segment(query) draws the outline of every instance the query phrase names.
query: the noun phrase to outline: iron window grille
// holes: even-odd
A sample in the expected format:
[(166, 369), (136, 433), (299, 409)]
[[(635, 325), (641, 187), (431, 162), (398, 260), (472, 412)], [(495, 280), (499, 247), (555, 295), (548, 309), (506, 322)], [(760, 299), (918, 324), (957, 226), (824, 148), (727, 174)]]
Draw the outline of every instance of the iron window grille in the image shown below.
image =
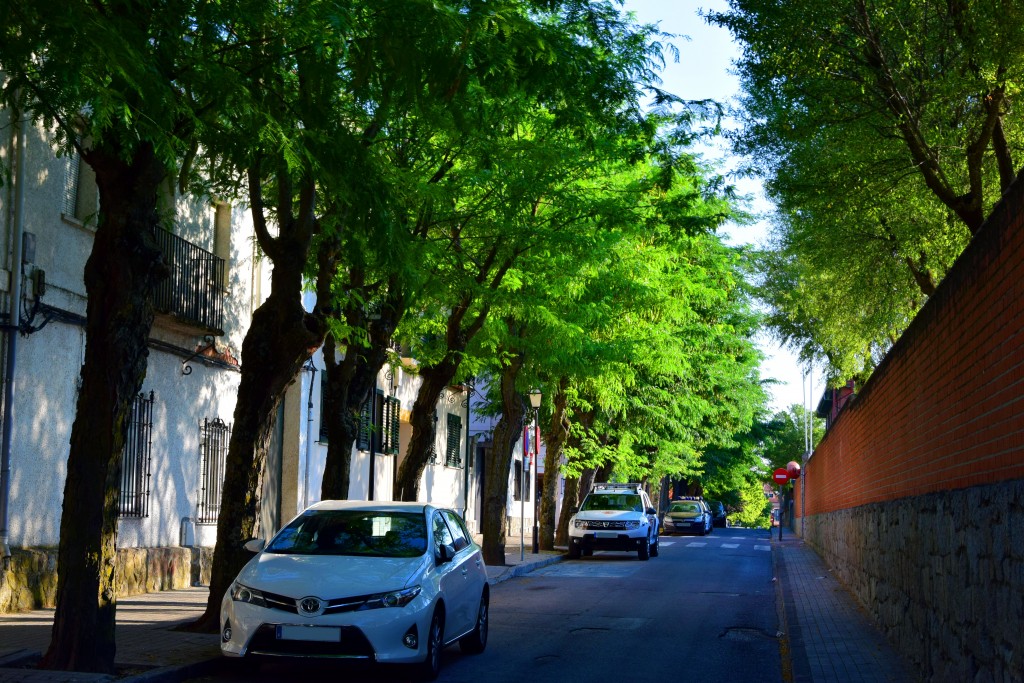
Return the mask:
[(186, 323), (217, 334), (223, 334), (223, 308), (224, 292), (221, 285), (224, 280), (225, 260), (163, 229), (156, 229), (156, 239), (162, 250), (164, 259), (171, 272), (170, 276), (158, 285), (155, 293), (154, 304), (157, 311), (170, 315)]
[(513, 501), (520, 501), (524, 500), (523, 495), (523, 466), (521, 461), (515, 459), (514, 463), (513, 478)]
[(122, 458), (121, 485), (119, 495), (119, 517), (141, 518), (148, 517), (148, 505), (150, 492), (152, 431), (152, 417), (154, 401), (154, 394), (151, 390), (148, 395), (140, 394), (135, 398), (132, 404)]
[(456, 414), (447, 413), (447, 434), (445, 464), (450, 467), (461, 467), (462, 463), (461, 452), (461, 416)]
[(197, 517), (199, 523), (216, 523), (220, 511), (226, 459), (230, 440), (231, 427), (216, 417), (212, 420), (204, 419), (201, 429), (201, 440), (200, 445), (202, 462), (201, 489)]
[(326, 403), (328, 382), (327, 381), (327, 374), (326, 369), (321, 373), (320, 390), (320, 414), (319, 434), (318, 439), (320, 443), (328, 444), (328, 433), (327, 422), (324, 416), (326, 415)]
[(431, 433), (428, 443), (428, 464), (435, 465), (439, 464), (439, 456), (436, 444), (436, 439), (438, 416), (435, 410), (431, 432)]

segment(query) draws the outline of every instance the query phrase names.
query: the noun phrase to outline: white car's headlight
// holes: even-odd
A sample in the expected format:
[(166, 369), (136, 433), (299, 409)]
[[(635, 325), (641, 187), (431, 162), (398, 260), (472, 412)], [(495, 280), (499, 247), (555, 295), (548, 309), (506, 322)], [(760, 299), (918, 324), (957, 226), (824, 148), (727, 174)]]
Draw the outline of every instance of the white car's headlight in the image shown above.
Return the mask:
[(573, 522), (573, 526), (578, 529), (585, 528), (586, 528), (586, 522), (582, 520), (576, 519), (574, 517)]
[(399, 607), (403, 607), (408, 604), (421, 593), (421, 587), (417, 585), (412, 587), (386, 593), (379, 594), (372, 596), (367, 600), (362, 609), (369, 609)]
[(232, 600), (239, 602), (244, 602), (263, 607), (267, 606), (262, 592), (258, 590), (250, 588), (235, 581), (231, 586), (230, 593)]
[(640, 524), (641, 524), (639, 520), (630, 520), (625, 522), (625, 529), (635, 529), (639, 528)]

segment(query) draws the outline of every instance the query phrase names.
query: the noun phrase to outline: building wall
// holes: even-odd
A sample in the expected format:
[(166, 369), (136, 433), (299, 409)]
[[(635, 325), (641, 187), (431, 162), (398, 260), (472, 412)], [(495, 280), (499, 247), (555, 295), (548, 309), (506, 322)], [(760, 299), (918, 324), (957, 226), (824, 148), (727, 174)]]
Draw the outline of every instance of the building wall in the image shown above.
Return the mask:
[(802, 470), (806, 484), (796, 487), (795, 513), (807, 515), (794, 526), (847, 583), (895, 644), (931, 680), (1024, 680), (1019, 624), (1024, 622), (1024, 414), (1024, 182), (1018, 179), (912, 324), (853, 402), (847, 405)]
[[(28, 128), (23, 216), (24, 230), (34, 236), (35, 256), (24, 268), (27, 277), (35, 268), (45, 272), (46, 289), (40, 298), (26, 276), (24, 309), (29, 311), (38, 300), (68, 314), (48, 321), (40, 314), (31, 321), (36, 330), (17, 339), (13, 384), (9, 525), (11, 546), (22, 549), (57, 546), (71, 430), (75, 415), (80, 369), (84, 357), (86, 300), (83, 271), (92, 246), (95, 218), (79, 220), (62, 212), (67, 160), (57, 157), (47, 133), (36, 127)], [(207, 344), (202, 332), (158, 316), (151, 333), (148, 366), (141, 392), (154, 394), (148, 517), (121, 519), (118, 532), (118, 548), (148, 548), (185, 545), (213, 545), (216, 528), (194, 524), (201, 480), (200, 423), (213, 417), (231, 423), (240, 374), (229, 360), (236, 359), (259, 294), (254, 284), (265, 276), (254, 258), (251, 219), (244, 206), (232, 208), (223, 336), (216, 338), (218, 358), (197, 357), (185, 363), (187, 357)], [(211, 201), (176, 197), (171, 231), (200, 247), (214, 252), (215, 206)], [(12, 183), (6, 183), (0, 194), (0, 288), (4, 313), (9, 309), (9, 274), (16, 271), (10, 250), (14, 228)], [(0, 157), (10, 163), (13, 143), (2, 111), (3, 135), (0, 139)], [(85, 182), (82, 189), (95, 190)]]

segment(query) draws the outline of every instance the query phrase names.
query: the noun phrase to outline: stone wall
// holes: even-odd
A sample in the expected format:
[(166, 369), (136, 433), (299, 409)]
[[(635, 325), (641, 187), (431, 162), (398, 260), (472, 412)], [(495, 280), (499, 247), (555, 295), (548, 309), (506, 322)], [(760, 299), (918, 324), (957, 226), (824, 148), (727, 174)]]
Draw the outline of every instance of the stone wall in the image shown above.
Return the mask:
[(1024, 620), (1024, 481), (940, 492), (808, 516), (803, 521), (803, 537), (823, 558), (841, 582), (847, 586), (899, 651), (922, 673), (923, 680), (959, 682), (1024, 681), (1024, 649), (1021, 631)]
[[(212, 548), (160, 547), (156, 548), (120, 548), (115, 568), (115, 577), (118, 598), (155, 591), (186, 588), (193, 585), (209, 585)], [(0, 614), (55, 607), (57, 580), (57, 549), (17, 549), (12, 551), (11, 565), (9, 569), (0, 571)]]

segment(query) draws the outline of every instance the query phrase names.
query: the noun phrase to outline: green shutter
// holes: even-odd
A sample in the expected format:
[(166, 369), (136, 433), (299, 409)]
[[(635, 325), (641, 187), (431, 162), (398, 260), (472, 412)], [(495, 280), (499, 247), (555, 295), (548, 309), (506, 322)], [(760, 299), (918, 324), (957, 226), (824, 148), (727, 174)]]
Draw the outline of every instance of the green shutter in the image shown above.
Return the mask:
[(359, 429), (357, 441), (357, 449), (364, 451), (368, 451), (370, 447), (371, 429), (371, 396), (368, 395), (362, 406), (359, 421)]
[(445, 465), (453, 467), (461, 467), (461, 416), (449, 413), (447, 416), (447, 443)]

